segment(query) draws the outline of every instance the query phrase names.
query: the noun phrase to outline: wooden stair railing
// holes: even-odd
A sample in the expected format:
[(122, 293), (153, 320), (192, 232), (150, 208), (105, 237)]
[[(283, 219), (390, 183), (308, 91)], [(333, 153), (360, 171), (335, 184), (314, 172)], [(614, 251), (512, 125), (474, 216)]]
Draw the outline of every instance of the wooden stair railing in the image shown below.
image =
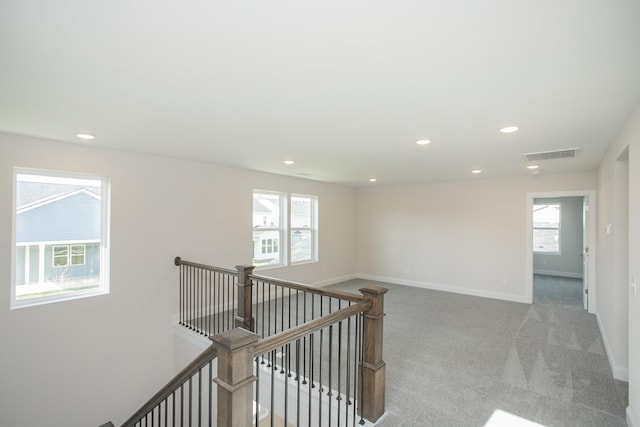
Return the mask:
[[(253, 274), (253, 266), (238, 266), (235, 271), (182, 260), (177, 256), (174, 262), (180, 269), (180, 324), (196, 332), (210, 336), (213, 343), (159, 391), (121, 426), (128, 427), (155, 425), (154, 419), (164, 414), (164, 425), (176, 425), (165, 418), (170, 415), (184, 417), (184, 409), (168, 409), (168, 399), (173, 395), (173, 406), (176, 401), (176, 391), (181, 390), (179, 399), (184, 400), (183, 386), (188, 383), (190, 391), (191, 379), (218, 357), (218, 374), (214, 381), (218, 384), (217, 425), (223, 427), (251, 425), (253, 409), (251, 387), (255, 358), (278, 348), (285, 348), (324, 328), (331, 328), (357, 315), (356, 332), (360, 327), (359, 340), (357, 378), (358, 390), (351, 390), (358, 405), (357, 411), (360, 417), (375, 422), (385, 411), (385, 364), (383, 360), (383, 339), (384, 295), (388, 289), (373, 286), (360, 289), (361, 295), (315, 287)], [(192, 410), (188, 409), (188, 425), (191, 425)]]
[[(146, 425), (154, 425), (147, 422), (147, 418), (154, 417), (154, 412), (156, 409), (160, 410), (162, 404), (185, 384), (189, 382), (191, 378), (198, 374), (203, 368), (211, 363), (217, 357), (216, 346), (210, 345), (198, 356), (183, 369), (128, 419), (122, 425), (122, 427), (130, 427)], [(173, 412), (173, 416), (179, 415), (182, 416), (185, 411), (180, 411), (180, 414)], [(165, 415), (168, 412), (165, 407)], [(145, 421), (143, 425), (141, 421)]]

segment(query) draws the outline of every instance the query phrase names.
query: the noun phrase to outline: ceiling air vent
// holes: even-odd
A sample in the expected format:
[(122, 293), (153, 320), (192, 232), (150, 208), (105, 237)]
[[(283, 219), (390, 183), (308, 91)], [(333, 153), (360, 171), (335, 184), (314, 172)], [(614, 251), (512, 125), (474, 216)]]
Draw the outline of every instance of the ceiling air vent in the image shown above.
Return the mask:
[(580, 149), (578, 148), (574, 148), (572, 149), (566, 149), (553, 151), (532, 153), (523, 154), (523, 156), (528, 162), (539, 161), (556, 159), (571, 158), (576, 158)]

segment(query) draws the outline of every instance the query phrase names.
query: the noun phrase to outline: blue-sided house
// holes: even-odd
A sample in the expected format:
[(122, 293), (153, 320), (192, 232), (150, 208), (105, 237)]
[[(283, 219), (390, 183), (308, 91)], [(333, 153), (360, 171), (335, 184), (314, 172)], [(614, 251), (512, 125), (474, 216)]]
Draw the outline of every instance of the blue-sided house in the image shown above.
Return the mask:
[(56, 283), (61, 284), (67, 283), (74, 287), (93, 286), (92, 279), (99, 277), (100, 268), (101, 208), (100, 195), (86, 188), (80, 188), (70, 191), (47, 195), (35, 200), (19, 200), (16, 212), (16, 285)]

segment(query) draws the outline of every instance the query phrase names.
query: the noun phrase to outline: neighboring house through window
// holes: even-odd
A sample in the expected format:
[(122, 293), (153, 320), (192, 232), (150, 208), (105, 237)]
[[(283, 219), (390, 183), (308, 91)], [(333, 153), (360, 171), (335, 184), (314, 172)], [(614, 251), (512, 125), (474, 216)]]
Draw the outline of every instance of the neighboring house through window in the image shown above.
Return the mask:
[[(254, 190), (253, 195), (253, 264), (258, 267), (271, 267), (306, 262), (317, 261), (317, 196), (301, 195), (258, 190)], [(290, 239), (285, 239), (288, 233)]]
[(12, 308), (39, 304), (99, 294), (108, 293), (108, 219), (109, 193), (107, 178), (72, 173), (43, 171), (17, 168), (14, 175), (15, 185), (14, 192), (15, 196), (13, 262)]

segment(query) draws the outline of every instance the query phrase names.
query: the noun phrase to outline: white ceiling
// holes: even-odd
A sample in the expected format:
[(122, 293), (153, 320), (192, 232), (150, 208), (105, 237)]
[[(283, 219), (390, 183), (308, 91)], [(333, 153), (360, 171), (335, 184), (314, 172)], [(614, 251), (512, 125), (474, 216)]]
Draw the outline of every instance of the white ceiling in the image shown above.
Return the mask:
[[(522, 153), (580, 147), (577, 159), (550, 160), (540, 163), (539, 174), (593, 171), (640, 97), (640, 0), (502, 0), (400, 1), (172, 0), (1, 0), (0, 5), (0, 127), (2, 131), (76, 143), (185, 158), (350, 185), (363, 185), (527, 175)], [(497, 130), (507, 124), (519, 125), (519, 133), (504, 135)], [(97, 135), (90, 144), (75, 138), (78, 131)], [(416, 146), (415, 139), (432, 139), (429, 146)], [(485, 171), (478, 177), (469, 173), (475, 167)], [(293, 167), (282, 164), (284, 159), (295, 159)], [(377, 184), (367, 183), (369, 176), (378, 178)]]

